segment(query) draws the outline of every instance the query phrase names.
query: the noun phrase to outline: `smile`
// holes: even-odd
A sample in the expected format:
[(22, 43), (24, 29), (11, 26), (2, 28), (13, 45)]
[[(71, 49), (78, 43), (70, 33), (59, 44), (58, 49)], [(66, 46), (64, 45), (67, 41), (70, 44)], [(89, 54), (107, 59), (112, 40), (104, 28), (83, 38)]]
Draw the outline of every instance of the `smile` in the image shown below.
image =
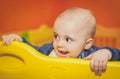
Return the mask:
[(68, 53), (68, 51), (64, 51), (58, 50), (58, 53), (60, 57), (64, 57), (68, 56), (69, 51)]

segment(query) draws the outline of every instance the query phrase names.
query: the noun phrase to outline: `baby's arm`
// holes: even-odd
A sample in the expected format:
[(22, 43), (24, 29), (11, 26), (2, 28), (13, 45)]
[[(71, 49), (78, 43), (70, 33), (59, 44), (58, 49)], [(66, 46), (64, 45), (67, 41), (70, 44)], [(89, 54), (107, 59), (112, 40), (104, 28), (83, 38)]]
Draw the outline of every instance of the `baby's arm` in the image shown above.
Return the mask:
[(3, 35), (2, 37), (2, 41), (3, 45), (7, 45), (11, 44), (14, 40), (18, 41), (23, 42), (31, 46), (40, 52), (46, 55), (50, 55), (49, 54), (53, 49), (53, 43), (52, 42), (48, 44), (44, 44), (43, 46), (35, 46), (33, 45), (28, 41), (24, 38), (16, 34), (9, 34), (7, 35)]
[(106, 71), (107, 64), (108, 60), (120, 60), (120, 51), (116, 49), (112, 48), (107, 48), (105, 49), (106, 48), (98, 50), (97, 51), (91, 54), (84, 58), (86, 59), (90, 59), (91, 60), (90, 65), (91, 70), (94, 72), (96, 73), (94, 74), (101, 76), (99, 75), (103, 75), (101, 74)]
[(23, 41), (21, 37), (19, 35), (15, 34), (9, 34), (7, 35), (3, 35), (2, 37), (2, 41), (3, 45), (7, 45), (11, 44), (14, 40), (22, 42), (20, 41)]

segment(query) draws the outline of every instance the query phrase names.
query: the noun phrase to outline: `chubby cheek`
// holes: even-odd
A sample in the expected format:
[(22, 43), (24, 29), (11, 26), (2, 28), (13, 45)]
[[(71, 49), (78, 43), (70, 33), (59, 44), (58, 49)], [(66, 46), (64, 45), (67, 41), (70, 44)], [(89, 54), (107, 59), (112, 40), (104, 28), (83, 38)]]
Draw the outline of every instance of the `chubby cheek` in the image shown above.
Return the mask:
[(54, 40), (53, 42), (53, 48), (55, 49), (57, 46), (57, 44)]
[(84, 48), (82, 47), (84, 46), (76, 45), (71, 45), (69, 48), (71, 52), (70, 53), (70, 57), (75, 58), (79, 56), (80, 54), (81, 53), (82, 53)]
[(79, 50), (74, 47), (70, 49), (70, 55), (68, 55), (72, 58), (75, 58), (79, 56), (80, 52), (80, 50)]
[(57, 42), (53, 41), (53, 47), (55, 52), (57, 53), (57, 49), (58, 47)]

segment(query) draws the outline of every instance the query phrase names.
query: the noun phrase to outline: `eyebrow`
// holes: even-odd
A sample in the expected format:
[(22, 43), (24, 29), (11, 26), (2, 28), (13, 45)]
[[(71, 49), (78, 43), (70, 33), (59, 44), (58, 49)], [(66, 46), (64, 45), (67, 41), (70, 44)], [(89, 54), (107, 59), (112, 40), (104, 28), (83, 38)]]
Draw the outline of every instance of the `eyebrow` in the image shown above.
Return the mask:
[(58, 34), (55, 32), (53, 32), (53, 34)]

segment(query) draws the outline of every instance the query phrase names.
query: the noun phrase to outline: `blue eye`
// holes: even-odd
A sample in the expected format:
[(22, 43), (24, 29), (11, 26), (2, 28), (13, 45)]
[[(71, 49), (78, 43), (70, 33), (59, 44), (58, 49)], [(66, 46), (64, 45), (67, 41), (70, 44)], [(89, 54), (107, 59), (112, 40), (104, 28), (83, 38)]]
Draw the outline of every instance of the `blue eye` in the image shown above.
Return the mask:
[(69, 38), (66, 38), (67, 43), (68, 42), (69, 42), (73, 41)]

